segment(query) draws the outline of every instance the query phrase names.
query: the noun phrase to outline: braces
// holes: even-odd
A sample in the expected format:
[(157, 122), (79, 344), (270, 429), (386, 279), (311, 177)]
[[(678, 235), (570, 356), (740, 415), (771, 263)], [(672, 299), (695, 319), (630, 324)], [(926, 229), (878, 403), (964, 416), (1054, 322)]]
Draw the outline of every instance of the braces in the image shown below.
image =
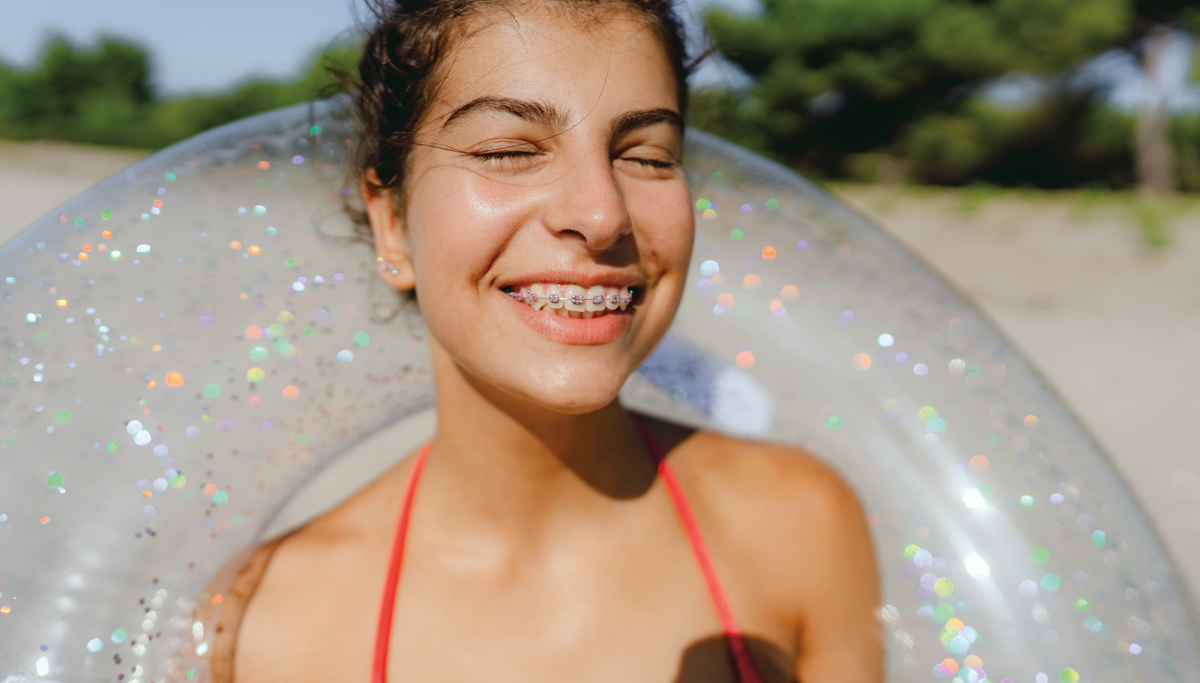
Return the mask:
[[(508, 293), (511, 298), (519, 302), (526, 302), (531, 304), (541, 300), (554, 304), (559, 303), (563, 298), (557, 293), (551, 293), (544, 297), (537, 297), (531, 290), (522, 292), (514, 291)], [(622, 296), (618, 291), (606, 299), (614, 305), (619, 305), (622, 301)], [(570, 297), (570, 302), (575, 305), (583, 305), (585, 301), (585, 296), (576, 294)], [(604, 295), (598, 294), (591, 297), (591, 302), (596, 305), (607, 303)], [(633, 293), (631, 289), (624, 297), (624, 301), (627, 305), (633, 302)]]

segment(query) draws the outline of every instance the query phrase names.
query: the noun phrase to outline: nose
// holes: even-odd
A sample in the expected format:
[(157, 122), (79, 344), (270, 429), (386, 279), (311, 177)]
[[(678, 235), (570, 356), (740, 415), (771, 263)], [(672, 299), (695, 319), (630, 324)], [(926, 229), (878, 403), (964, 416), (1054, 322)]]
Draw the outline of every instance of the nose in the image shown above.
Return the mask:
[(632, 231), (632, 220), (621, 188), (619, 184), (607, 149), (591, 150), (575, 160), (556, 183), (543, 209), (543, 219), (546, 226), (557, 236), (580, 239), (591, 252), (607, 251)]

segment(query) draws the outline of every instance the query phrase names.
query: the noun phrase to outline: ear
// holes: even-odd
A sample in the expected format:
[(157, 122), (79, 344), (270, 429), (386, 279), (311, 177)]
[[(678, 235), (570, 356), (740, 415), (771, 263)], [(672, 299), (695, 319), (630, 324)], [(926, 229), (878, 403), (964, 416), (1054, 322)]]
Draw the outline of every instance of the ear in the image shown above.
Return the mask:
[[(412, 290), (415, 286), (415, 275), (401, 220), (397, 214), (392, 192), (379, 188), (377, 175), (373, 169), (368, 172), (368, 177), (363, 181), (362, 188), (366, 211), (373, 234), (377, 256), (380, 261), (380, 276), (389, 285), (399, 290)], [(388, 264), (395, 267), (395, 272), (391, 268), (383, 264)]]

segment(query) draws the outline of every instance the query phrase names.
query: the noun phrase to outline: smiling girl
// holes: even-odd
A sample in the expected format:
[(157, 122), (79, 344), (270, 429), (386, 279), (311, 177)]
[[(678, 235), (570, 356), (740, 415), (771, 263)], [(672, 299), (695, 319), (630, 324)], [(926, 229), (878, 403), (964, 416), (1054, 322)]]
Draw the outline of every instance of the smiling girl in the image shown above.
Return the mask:
[(439, 429), (428, 444), (338, 508), (299, 531), (260, 548), (239, 575), (221, 614), (211, 671), (218, 681), (544, 681), (665, 682), (672, 681), (865, 681), (881, 679), (878, 589), (869, 536), (855, 495), (830, 468), (792, 448), (744, 441), (631, 415), (616, 399), (621, 386), (667, 333), (683, 293), (694, 236), (691, 203), (682, 164), (686, 72), (678, 25), (665, 0), (428, 0), (381, 7), (360, 67), (361, 185), (382, 279), (397, 290), (414, 293), (429, 331)]

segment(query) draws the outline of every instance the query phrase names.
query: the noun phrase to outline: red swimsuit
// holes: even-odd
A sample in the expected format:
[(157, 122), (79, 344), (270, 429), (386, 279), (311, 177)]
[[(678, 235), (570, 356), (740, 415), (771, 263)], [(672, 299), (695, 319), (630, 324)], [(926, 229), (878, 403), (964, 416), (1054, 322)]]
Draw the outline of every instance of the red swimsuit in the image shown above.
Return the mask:
[[(648, 449), (658, 464), (658, 474), (662, 478), (695, 556), (721, 625), (740, 683), (763, 683), (736, 620), (692, 510), (659, 445), (641, 421), (635, 418), (635, 423)], [(397, 590), (402, 564), (409, 521), (415, 493), (432, 444), (427, 443), (416, 457), (409, 474), (395, 530), (375, 640), (371, 683), (386, 683), (387, 658)]]

